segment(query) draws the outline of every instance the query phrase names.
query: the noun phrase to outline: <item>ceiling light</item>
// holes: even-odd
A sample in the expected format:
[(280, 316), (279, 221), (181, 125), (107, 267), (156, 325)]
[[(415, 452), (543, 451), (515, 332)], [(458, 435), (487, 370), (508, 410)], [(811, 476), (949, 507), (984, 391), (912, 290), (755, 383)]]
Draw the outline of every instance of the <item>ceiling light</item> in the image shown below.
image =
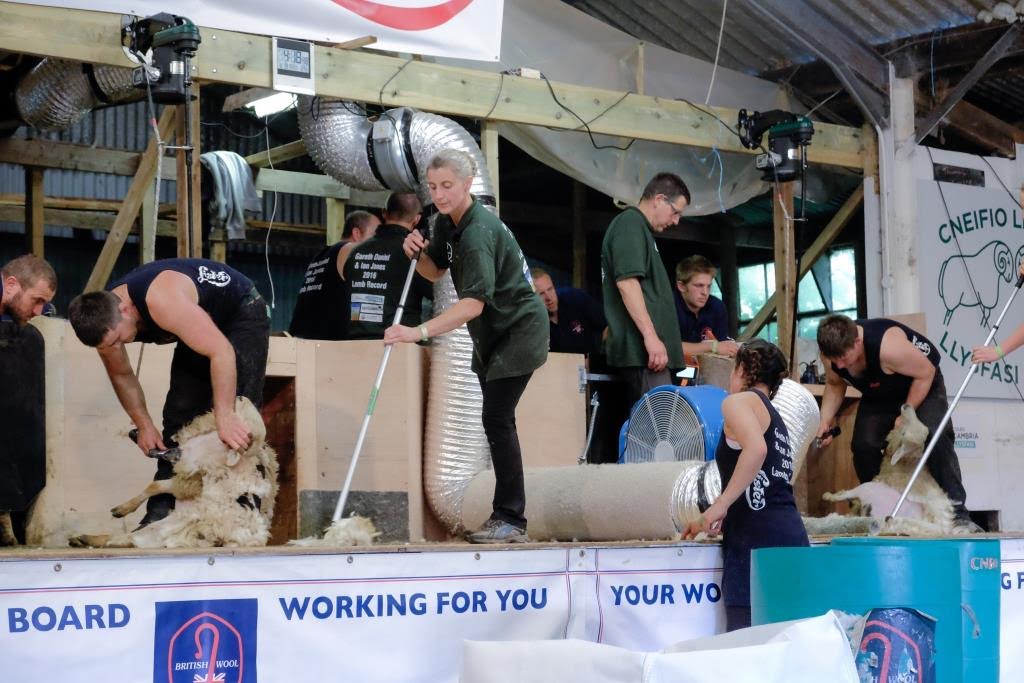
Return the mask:
[(291, 93), (279, 92), (252, 102), (245, 106), (251, 110), (257, 118), (263, 118), (297, 106), (296, 105), (296, 97)]

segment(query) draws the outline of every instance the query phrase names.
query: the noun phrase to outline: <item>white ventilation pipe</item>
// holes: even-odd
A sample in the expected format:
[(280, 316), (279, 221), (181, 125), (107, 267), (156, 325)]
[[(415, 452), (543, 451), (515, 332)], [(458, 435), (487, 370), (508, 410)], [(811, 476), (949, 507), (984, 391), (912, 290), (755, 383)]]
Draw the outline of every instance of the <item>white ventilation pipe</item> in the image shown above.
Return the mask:
[(68, 129), (93, 109), (102, 105), (125, 103), (142, 99), (145, 92), (133, 86), (132, 68), (95, 65), (53, 58), (48, 58), (41, 61), (21, 79), (15, 90), (15, 101), (21, 120), (39, 130), (58, 131)]

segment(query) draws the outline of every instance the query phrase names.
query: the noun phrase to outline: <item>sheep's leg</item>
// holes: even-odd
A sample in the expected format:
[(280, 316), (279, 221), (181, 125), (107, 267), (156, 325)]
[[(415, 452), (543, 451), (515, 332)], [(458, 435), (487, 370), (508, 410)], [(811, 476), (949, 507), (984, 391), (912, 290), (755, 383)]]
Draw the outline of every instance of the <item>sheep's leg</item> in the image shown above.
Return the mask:
[(140, 494), (118, 505), (111, 509), (111, 514), (116, 518), (121, 518), (135, 511), (149, 498), (155, 495), (166, 493), (172, 493), (172, 483), (173, 479), (151, 481)]
[(9, 511), (2, 511), (0, 514), (0, 546), (14, 546), (19, 544), (14, 532), (11, 516)]

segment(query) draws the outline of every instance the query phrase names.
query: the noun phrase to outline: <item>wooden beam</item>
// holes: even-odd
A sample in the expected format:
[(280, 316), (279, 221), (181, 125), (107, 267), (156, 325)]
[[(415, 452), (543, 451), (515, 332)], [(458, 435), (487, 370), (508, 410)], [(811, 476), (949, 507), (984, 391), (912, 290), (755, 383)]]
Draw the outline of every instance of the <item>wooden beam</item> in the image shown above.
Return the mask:
[(221, 112), (228, 112), (243, 108), (255, 101), (277, 94), (278, 91), (268, 88), (250, 88), (227, 96), (224, 101)]
[[(127, 237), (130, 232), (142, 202), (143, 195), (150, 190), (157, 169), (158, 153), (156, 140), (151, 138), (139, 164), (139, 169), (130, 186), (121, 207), (85, 287), (85, 292), (100, 290), (105, 286)], [(158, 123), (159, 136), (163, 140), (169, 139), (175, 123), (174, 107), (165, 107)]]
[[(44, 208), (44, 220), (47, 225), (66, 227), (83, 230), (96, 230), (107, 231), (111, 230), (116, 219), (116, 214), (93, 211), (48, 208)], [(21, 222), (25, 220), (25, 209), (23, 205), (4, 204), (0, 206), (0, 221)], [(166, 220), (159, 220), (157, 226), (157, 235), (163, 237), (173, 237), (176, 233), (176, 227), (174, 222)], [(132, 224), (130, 232), (134, 234), (138, 229)]]
[[(809, 272), (814, 263), (834, 241), (845, 227), (857, 209), (862, 205), (864, 194), (863, 184), (861, 184), (844, 203), (811, 245), (800, 257), (797, 278), (797, 283)], [(752, 339), (771, 318), (775, 314), (778, 300), (777, 293), (773, 293), (762, 307), (748, 324), (740, 336), (743, 340)]]
[[(80, 198), (47, 196), (43, 199), (45, 207), (49, 209), (67, 209), (86, 212), (90, 211), (117, 212), (122, 202), (118, 200), (104, 200)], [(9, 193), (0, 193), (0, 205), (25, 206), (27, 200), (23, 194)], [(160, 209), (161, 215), (174, 215), (174, 205), (169, 203), (162, 203)]]
[(338, 43), (332, 46), (337, 49), (348, 50), (356, 49), (376, 43), (378, 39), (376, 36), (368, 35)]
[(256, 174), (254, 185), (257, 190), (296, 194), (346, 200), (351, 197), (351, 190), (346, 186), (326, 175), (262, 168)]
[[(582, 130), (581, 124), (553, 100), (547, 84), (538, 79), (504, 76), (492, 72), (406, 60), (367, 52), (315, 47), (318, 95), (417, 108), (440, 113), (535, 125), (565, 130)], [(555, 82), (550, 84), (558, 100), (588, 122), (593, 133), (754, 154), (735, 139), (722, 139), (720, 121), (682, 101), (630, 94), (620, 102), (624, 92)], [(119, 66), (130, 66), (121, 48), (119, 14), (1, 2), (0, 25), (4, 27), (0, 49)], [(196, 60), (197, 78), (208, 81), (271, 88), (271, 38), (216, 29), (218, 40), (203, 44), (202, 58)], [(861, 169), (859, 129), (819, 123), (808, 155), (811, 162)], [(707, 108), (730, 126), (737, 120), (736, 108)], [(50, 40), (45, 27), (62, 26), (61, 40)], [(503, 95), (495, 105), (494, 96), (501, 86)]]
[(25, 227), (27, 242), (26, 248), (31, 253), (40, 258), (44, 258), (44, 239), (45, 229), (44, 212), (45, 204), (44, 181), (44, 169), (32, 166), (25, 166), (25, 198), (26, 214)]
[(776, 183), (773, 198), (775, 289), (778, 313), (778, 345), (790, 361), (790, 370), (794, 367), (794, 347), (796, 307), (796, 297), (798, 284), (796, 251), (795, 247), (794, 204), (793, 200), (794, 182)]
[(635, 82), (635, 92), (639, 95), (645, 95), (645, 42), (639, 41), (636, 47)]
[(573, 180), (572, 244), (573, 248), (572, 277), (573, 286), (579, 289), (586, 289), (587, 275), (586, 271), (587, 259), (587, 239), (585, 218), (586, 204), (586, 185), (577, 180)]
[(298, 140), (293, 142), (273, 148), (269, 150), (252, 154), (245, 157), (246, 163), (254, 167), (272, 167), (276, 164), (292, 159), (307, 155), (305, 144), (303, 140)]
[[(17, 164), (47, 168), (104, 173), (126, 176), (135, 175), (138, 169), (140, 154), (135, 152), (53, 141), (44, 139), (0, 138), (0, 163)], [(164, 160), (162, 179), (174, 180), (175, 176), (173, 166), (169, 160)]]
[(1000, 38), (944, 98), (942, 102), (931, 110), (927, 116), (917, 118), (915, 137), (917, 143), (921, 143), (932, 131), (935, 127), (963, 97), (971, 87), (973, 87), (995, 62), (1002, 58), (1015, 42), (1020, 32), (1020, 23), (1012, 23)]
[(333, 245), (342, 239), (342, 234), (344, 225), (346, 209), (345, 202), (339, 199), (326, 198), (326, 245)]
[(500, 172), (499, 149), (499, 134), (496, 126), (492, 123), (485, 121), (481, 124), (481, 150), (491, 179), (497, 211), (500, 216)]
[(139, 265), (149, 263), (155, 260), (155, 251), (157, 231), (157, 220), (154, 209), (155, 198), (153, 193), (148, 192), (144, 194), (140, 212), (139, 229)]

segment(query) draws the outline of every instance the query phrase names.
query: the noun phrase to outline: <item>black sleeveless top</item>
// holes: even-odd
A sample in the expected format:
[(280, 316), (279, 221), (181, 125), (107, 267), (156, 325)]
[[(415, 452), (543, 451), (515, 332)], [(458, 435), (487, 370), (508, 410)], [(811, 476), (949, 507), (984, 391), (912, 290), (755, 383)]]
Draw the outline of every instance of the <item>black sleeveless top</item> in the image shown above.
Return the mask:
[(347, 334), (348, 302), (348, 287), (339, 274), (337, 268), (338, 254), (347, 241), (342, 241), (323, 249), (310, 263), (307, 267), (302, 288), (300, 288), (289, 329), (292, 336), (308, 339), (335, 340), (345, 339)]
[(109, 286), (109, 290), (126, 283), (129, 297), (140, 313), (141, 321), (135, 341), (162, 344), (177, 342), (177, 337), (158, 326), (151, 317), (146, 300), (146, 295), (153, 280), (161, 273), (167, 271), (179, 272), (189, 277), (195, 285), (198, 293), (198, 305), (209, 315), (218, 328), (222, 329), (232, 318), (245, 298), (255, 289), (252, 281), (240, 272), (222, 263), (206, 259), (166, 259), (154, 261), (139, 267)]
[[(411, 262), (403, 250), (403, 242), (409, 231), (400, 225), (384, 224), (378, 227), (374, 237), (359, 244), (350, 253), (344, 267), (345, 279), (349, 285), (350, 305), (347, 339), (383, 339), (384, 331), (392, 324)], [(413, 278), (403, 312), (401, 324), (415, 327), (422, 322), (422, 299), (432, 297), (432, 287), (426, 279), (416, 273)]]
[[(770, 422), (764, 433), (767, 451), (764, 461), (754, 480), (745, 491), (729, 508), (723, 524), (723, 598), (727, 606), (746, 606), (750, 604), (750, 566), (752, 549), (766, 547), (799, 547), (809, 545), (807, 534), (796, 505), (790, 479), (793, 469), (792, 449), (787, 428), (775, 407), (764, 394), (757, 390), (749, 390), (760, 398), (770, 414)], [(742, 449), (732, 447), (723, 432), (716, 451), (716, 460), (724, 491), (735, 469)]]
[(854, 377), (846, 369), (838, 370), (833, 363), (831, 368), (848, 383), (862, 392), (863, 396), (862, 400), (898, 404), (904, 403), (913, 378), (904, 375), (884, 373), (880, 364), (880, 348), (884, 334), (892, 327), (899, 327), (906, 335), (909, 341), (925, 355), (934, 367), (938, 367), (941, 359), (937, 347), (921, 334), (903, 324), (889, 319), (878, 318), (858, 320), (854, 322), (863, 328), (863, 343), (866, 365), (862, 375)]

